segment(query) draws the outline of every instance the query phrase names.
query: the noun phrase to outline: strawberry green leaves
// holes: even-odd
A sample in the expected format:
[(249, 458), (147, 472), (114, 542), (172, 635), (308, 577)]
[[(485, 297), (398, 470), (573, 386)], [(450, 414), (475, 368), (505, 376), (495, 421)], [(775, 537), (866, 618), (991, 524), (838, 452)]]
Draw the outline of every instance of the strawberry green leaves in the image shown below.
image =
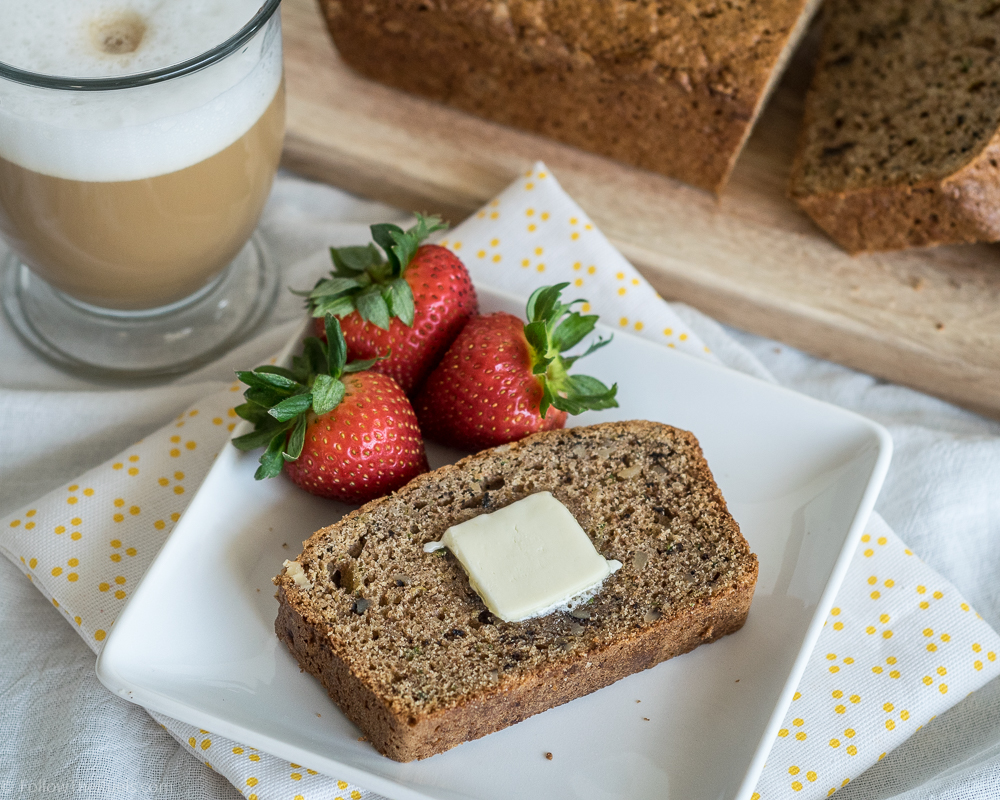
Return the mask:
[(397, 278), (388, 283), (388, 293), (383, 293), (391, 316), (397, 317), (409, 327), (412, 327), (415, 311), (413, 292), (404, 278)]
[(338, 317), (357, 311), (362, 318), (383, 330), (388, 330), (392, 318), (397, 318), (408, 327), (412, 327), (415, 313), (412, 290), (404, 278), (405, 272), (421, 243), (433, 232), (445, 228), (438, 217), (427, 217), (417, 214), (417, 223), (406, 231), (393, 224), (383, 223), (370, 226), (375, 244), (330, 249), (334, 268), (330, 277), (319, 281), (310, 292), (296, 292), (306, 296), (312, 315), (321, 318), (328, 314)]
[(345, 387), (340, 378), (344, 375), (369, 369), (379, 358), (347, 363), (347, 349), (339, 322), (335, 316), (328, 314), (325, 318), (326, 342), (312, 336), (304, 341), (302, 354), (293, 358), (292, 369), (264, 365), (251, 371), (237, 371), (237, 378), (249, 387), (244, 392), (245, 403), (235, 408), (237, 414), (254, 425), (255, 431), (233, 439), (236, 448), (246, 451), (267, 446), (255, 475), (256, 480), (274, 477), (280, 473), (285, 462), (298, 459), (303, 449), (309, 411), (319, 416), (328, 413), (338, 406), (345, 395)]
[[(341, 273), (345, 276), (356, 276), (366, 272), (382, 264), (383, 259), (381, 254), (374, 244), (370, 244), (362, 246), (350, 246), (342, 248), (331, 248), (330, 251), (337, 273)], [(344, 280), (350, 279), (344, 276)]]
[(400, 277), (415, 254), (418, 247), (431, 233), (446, 227), (437, 216), (427, 217), (417, 214), (417, 223), (405, 232), (397, 226), (389, 223), (371, 225), (373, 239), (386, 253), (391, 269), (392, 277)]
[(362, 318), (384, 330), (388, 329), (391, 317), (387, 297), (383, 295), (383, 289), (377, 285), (367, 287), (354, 296), (355, 305)]
[(314, 412), (318, 415), (327, 413), (335, 408), (344, 397), (345, 391), (343, 384), (338, 380), (326, 374), (320, 374), (315, 377), (312, 389), (312, 403)]
[(579, 299), (566, 304), (561, 301), (561, 293), (570, 284), (562, 283), (551, 286), (541, 287), (530, 296), (526, 309), (528, 321), (523, 330), (532, 352), (532, 373), (539, 376), (543, 391), (539, 411), (543, 419), (550, 406), (574, 415), (587, 411), (617, 407), (617, 383), (609, 388), (597, 379), (583, 375), (569, 375), (568, 371), (577, 360), (610, 343), (611, 338), (598, 338), (583, 354), (563, 357), (562, 353), (577, 345), (593, 331), (598, 319), (597, 315), (583, 315), (571, 308), (575, 305), (586, 301)]

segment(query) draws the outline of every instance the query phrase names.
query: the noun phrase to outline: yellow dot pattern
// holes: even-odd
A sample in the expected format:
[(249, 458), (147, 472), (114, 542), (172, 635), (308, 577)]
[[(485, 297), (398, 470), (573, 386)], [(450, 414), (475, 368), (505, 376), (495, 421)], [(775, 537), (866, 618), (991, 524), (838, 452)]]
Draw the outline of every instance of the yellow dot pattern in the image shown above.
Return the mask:
[(995, 660), (1000, 638), (976, 615), (954, 589), (913, 555), (876, 516), (863, 535), (844, 583), (830, 611), (806, 670), (797, 693), (781, 725), (756, 790), (761, 798), (831, 795), (913, 734), (918, 728), (987, 681), (1000, 674), (1000, 664)]
[[(603, 322), (618, 329), (702, 357), (716, 358), (670, 307), (608, 241), (573, 200), (566, 195), (550, 172), (538, 163), (511, 186), (450, 233), (441, 243), (462, 257), (474, 280), (503, 287), (507, 290), (527, 297), (538, 285), (565, 282), (571, 284), (563, 294), (568, 299), (583, 298), (590, 302), (580, 310), (600, 315)], [(171, 446), (178, 450), (184, 445), (179, 437)], [(624, 317), (627, 323), (615, 324)], [(497, 270), (505, 272), (498, 278)]]
[(234, 396), (228, 391), (204, 398), (197, 406), (178, 416), (170, 425), (27, 508), (0, 522), (6, 535), (3, 544), (16, 558), (28, 577), (46, 593), (55, 608), (74, 624), (93, 649), (98, 650), (113, 629), (113, 620), (191, 498), (187, 490), (190, 480), (200, 481), (230, 434), (226, 425), (213, 422), (231, 418)]
[(325, 797), (358, 800), (363, 796), (363, 790), (335, 777), (321, 775), (318, 771), (294, 762), (283, 761), (248, 746), (236, 743), (205, 730), (172, 721), (171, 734), (184, 745), (189, 753), (226, 777), (237, 787), (243, 787), (245, 796), (249, 798), (261, 796), (298, 798)]
[[(17, 564), (94, 650), (99, 650), (112, 632), (115, 618), (178, 519), (235, 425), (234, 401), (241, 399), (228, 390), (204, 399), (161, 430), (80, 478), (0, 522), (1, 545), (15, 556)], [(171, 733), (191, 754), (244, 790), (245, 796), (308, 797), (319, 796), (362, 797), (359, 788), (319, 774), (316, 770), (290, 765), (240, 744), (178, 722), (164, 720)]]

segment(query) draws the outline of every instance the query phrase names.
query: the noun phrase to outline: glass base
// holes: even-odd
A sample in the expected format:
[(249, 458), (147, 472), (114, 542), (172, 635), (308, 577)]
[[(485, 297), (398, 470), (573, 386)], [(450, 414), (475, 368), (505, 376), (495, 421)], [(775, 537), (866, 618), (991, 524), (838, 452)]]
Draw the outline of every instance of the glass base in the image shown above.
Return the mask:
[(131, 312), (94, 307), (71, 298), (41, 280), (11, 252), (3, 264), (2, 301), (7, 315), (18, 334), (47, 360), (70, 372), (100, 378), (154, 378), (179, 374), (209, 362), (241, 342), (271, 307), (277, 290), (277, 270), (257, 232), (218, 278), (189, 298), (162, 308)]

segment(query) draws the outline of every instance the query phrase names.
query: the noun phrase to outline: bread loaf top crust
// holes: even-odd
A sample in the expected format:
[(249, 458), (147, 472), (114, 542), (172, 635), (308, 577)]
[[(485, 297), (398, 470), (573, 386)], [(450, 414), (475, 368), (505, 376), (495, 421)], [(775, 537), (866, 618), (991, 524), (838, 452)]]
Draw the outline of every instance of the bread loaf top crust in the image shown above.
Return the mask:
[[(572, 662), (621, 642), (664, 617), (673, 618), (718, 593), (752, 593), (757, 561), (730, 515), (693, 435), (668, 426), (644, 421), (615, 423), (536, 434), (516, 443), (485, 451), (420, 477), (395, 494), (368, 504), (308, 539), (298, 560), (306, 579), (285, 570), (275, 579), (285, 598), (321, 638), (323, 644), (398, 717), (414, 719), (457, 706), (527, 678), (540, 667), (561, 661)], [(546, 489), (569, 508), (603, 556), (623, 562), (589, 604), (512, 624), (494, 618), (472, 589), (457, 560), (446, 551), (424, 553), (423, 544), (439, 539), (447, 527)]]
[(538, 65), (566, 55), (582, 64), (598, 63), (614, 72), (647, 72), (666, 67), (669, 74), (684, 71), (693, 82), (712, 80), (718, 93), (731, 94), (741, 87), (757, 87), (766, 76), (803, 9), (803, 0), (737, 0), (721, 3), (716, 0), (604, 0), (552, 0), (542, 3), (531, 0), (460, 0), (448, 3), (446, 11), (453, 20), (470, 21), (490, 35), (502, 37), (518, 46), (518, 56)]

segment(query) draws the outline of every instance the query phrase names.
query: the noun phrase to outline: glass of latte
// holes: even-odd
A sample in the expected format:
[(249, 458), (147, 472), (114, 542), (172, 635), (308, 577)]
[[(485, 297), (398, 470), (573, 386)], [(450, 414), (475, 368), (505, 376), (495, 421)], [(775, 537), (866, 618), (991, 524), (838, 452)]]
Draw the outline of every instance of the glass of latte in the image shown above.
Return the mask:
[(68, 369), (108, 376), (156, 376), (181, 372), (214, 358), (244, 337), (270, 307), (276, 291), (276, 270), (255, 230), (277, 170), (284, 132), (284, 95), (279, 0), (0, 0), (0, 257), (4, 257), (2, 292), (5, 311), (18, 333), (45, 356)]

